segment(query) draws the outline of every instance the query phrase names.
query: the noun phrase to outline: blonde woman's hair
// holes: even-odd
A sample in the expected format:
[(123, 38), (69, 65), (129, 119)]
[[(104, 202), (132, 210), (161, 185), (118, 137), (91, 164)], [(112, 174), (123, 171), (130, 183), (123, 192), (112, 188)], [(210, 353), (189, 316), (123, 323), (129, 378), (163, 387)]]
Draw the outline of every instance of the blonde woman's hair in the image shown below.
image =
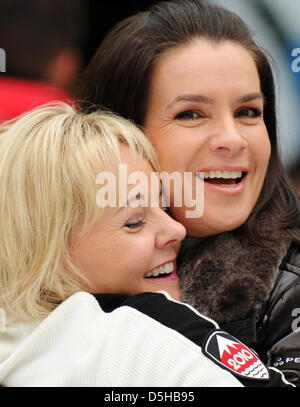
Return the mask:
[[(134, 153), (142, 154), (149, 162), (156, 172), (159, 168), (156, 156), (150, 143), (141, 131), (131, 123), (108, 112), (100, 111), (89, 114), (80, 113), (73, 106), (60, 102), (41, 107), (23, 115), (16, 120), (3, 124), (0, 128), (0, 259), (0, 305), (12, 319), (24, 320), (43, 318), (59, 304), (75, 292), (84, 289), (87, 283), (75, 268), (70, 256), (70, 240), (75, 228), (87, 229), (104, 210), (96, 206), (96, 177), (99, 172), (113, 170), (120, 161), (120, 143), (126, 144)], [(65, 272), (72, 269), (74, 273)]]

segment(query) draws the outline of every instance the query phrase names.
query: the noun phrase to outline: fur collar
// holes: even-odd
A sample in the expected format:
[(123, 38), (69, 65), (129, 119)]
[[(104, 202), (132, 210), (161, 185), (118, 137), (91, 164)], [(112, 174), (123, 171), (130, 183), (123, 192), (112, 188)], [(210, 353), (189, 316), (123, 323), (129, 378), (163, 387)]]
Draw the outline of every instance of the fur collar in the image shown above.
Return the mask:
[(186, 238), (180, 251), (178, 272), (181, 287), (182, 301), (187, 302), (200, 312), (222, 324), (243, 319), (260, 313), (264, 304), (268, 298), (278, 273), (278, 268), (288, 248), (289, 244), (274, 244), (272, 248), (264, 248), (251, 244), (235, 231), (224, 233), (204, 239), (194, 238)]

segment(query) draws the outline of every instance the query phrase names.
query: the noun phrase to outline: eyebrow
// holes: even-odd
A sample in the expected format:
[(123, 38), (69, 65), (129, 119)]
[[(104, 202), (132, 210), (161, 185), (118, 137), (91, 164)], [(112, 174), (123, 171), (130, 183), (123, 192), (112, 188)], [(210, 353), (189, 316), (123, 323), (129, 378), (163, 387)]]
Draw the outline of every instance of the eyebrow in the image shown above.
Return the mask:
[(254, 101), (252, 100), (263, 99), (261, 100), (265, 101), (265, 97), (263, 93), (261, 92), (255, 92), (257, 93), (252, 93), (244, 96), (239, 99), (238, 102), (242, 103), (247, 102)]
[[(181, 102), (188, 102), (204, 104), (209, 105), (213, 105), (214, 103), (214, 99), (203, 95), (197, 94), (184, 94), (178, 96), (168, 104), (167, 109), (169, 109), (175, 104)], [(262, 92), (255, 92), (243, 96), (239, 99), (236, 101), (239, 103), (243, 103), (248, 102), (259, 99), (263, 99), (265, 102), (265, 98)]]
[[(128, 198), (130, 199), (127, 199), (126, 204), (125, 206), (120, 206), (116, 207), (116, 210), (115, 215), (117, 214), (126, 208), (130, 207), (130, 202), (136, 198), (136, 195), (133, 195)], [(162, 184), (160, 184), (159, 199), (160, 201), (163, 195), (163, 191)], [(143, 195), (139, 193), (139, 196), (140, 194), (142, 198), (144, 197)]]
[(213, 99), (206, 96), (201, 95), (197, 94), (183, 94), (185, 95), (181, 95), (177, 96), (174, 100), (173, 99), (167, 107), (167, 109), (171, 108), (176, 103), (184, 101), (189, 102), (199, 103), (204, 104), (211, 105), (215, 102), (214, 101)]
[[(130, 207), (131, 200), (132, 201), (134, 201), (137, 197), (137, 195), (132, 195), (128, 197), (127, 198), (126, 202), (119, 202), (119, 206), (116, 207), (116, 211), (115, 214), (117, 214), (126, 208)], [(143, 199), (143, 195), (142, 195), (139, 193), (140, 198)]]

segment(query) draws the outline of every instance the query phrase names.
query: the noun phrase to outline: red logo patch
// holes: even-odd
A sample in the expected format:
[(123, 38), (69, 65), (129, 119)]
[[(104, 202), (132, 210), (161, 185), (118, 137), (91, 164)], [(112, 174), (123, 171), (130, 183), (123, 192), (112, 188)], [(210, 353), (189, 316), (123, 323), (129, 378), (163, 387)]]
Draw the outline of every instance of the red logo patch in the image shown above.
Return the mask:
[(232, 336), (223, 331), (215, 331), (208, 338), (203, 348), (204, 353), (220, 365), (224, 367), (235, 375), (240, 376), (244, 378), (258, 380), (269, 380), (269, 374), (268, 370), (253, 351)]

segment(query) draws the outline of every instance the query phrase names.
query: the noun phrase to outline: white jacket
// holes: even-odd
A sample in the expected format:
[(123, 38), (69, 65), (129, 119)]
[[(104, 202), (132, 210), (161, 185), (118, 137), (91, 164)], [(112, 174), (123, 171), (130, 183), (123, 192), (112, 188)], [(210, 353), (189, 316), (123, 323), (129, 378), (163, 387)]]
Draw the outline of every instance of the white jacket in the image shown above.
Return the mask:
[[(121, 300), (122, 296), (99, 295), (95, 296), (85, 292), (78, 292), (59, 305), (49, 316), (39, 323), (25, 323), (13, 325), (3, 323), (0, 327), (0, 383), (5, 386), (60, 386), (143, 387), (218, 386), (242, 387), (242, 383), (230, 373), (203, 354), (201, 347), (181, 333), (182, 323), (179, 329), (166, 326), (172, 326), (172, 309), (191, 313), (193, 321), (196, 318), (211, 330), (219, 328), (214, 322), (201, 316), (191, 307), (171, 300), (166, 294), (160, 293), (140, 295), (128, 298), (137, 298), (140, 305), (136, 307), (122, 302), (116, 306), (110, 302)], [(160, 311), (164, 314), (163, 320), (168, 322), (161, 322), (154, 316), (148, 316), (141, 310), (145, 303), (154, 307), (157, 300), (161, 305)], [(109, 304), (101, 308), (98, 298), (104, 298), (103, 302)]]

